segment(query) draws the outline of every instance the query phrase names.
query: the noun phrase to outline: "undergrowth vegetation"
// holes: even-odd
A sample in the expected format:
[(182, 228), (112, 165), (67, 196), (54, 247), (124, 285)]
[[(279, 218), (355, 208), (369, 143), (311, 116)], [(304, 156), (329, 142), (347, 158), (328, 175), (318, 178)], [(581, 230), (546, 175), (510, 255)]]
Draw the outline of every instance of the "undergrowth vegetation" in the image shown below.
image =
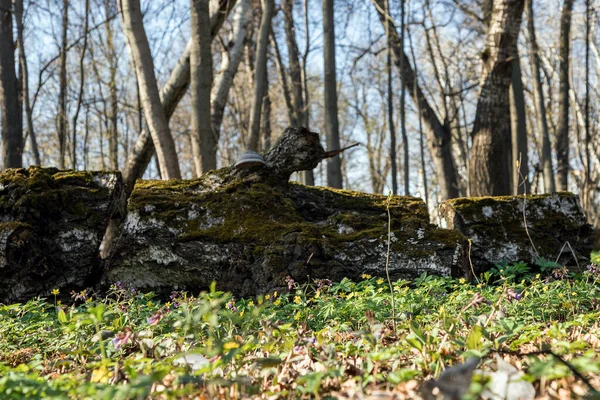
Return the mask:
[[(532, 382), (539, 396), (565, 398), (596, 394), (592, 388), (600, 388), (600, 324), (600, 269), (592, 264), (584, 274), (573, 275), (564, 269), (548, 267), (534, 275), (524, 265), (500, 266), (473, 282), (422, 275), (416, 282), (398, 281), (393, 283), (396, 312), (396, 332), (391, 325), (390, 288), (384, 279), (364, 275), (361, 282), (317, 280), (301, 286), (289, 278), (289, 293), (270, 293), (254, 299), (235, 299), (229, 294), (212, 290), (197, 296), (175, 291), (167, 302), (118, 282), (103, 299), (87, 292), (73, 293), (69, 302), (59, 302), (61, 294), (55, 291), (55, 298), (33, 300), (25, 304), (0, 306), (0, 399), (91, 398), (95, 399), (170, 398), (359, 398), (387, 392), (387, 398), (417, 398), (421, 382), (438, 377), (444, 369), (463, 362), (470, 356), (480, 357), (479, 369), (490, 370), (496, 353), (525, 374), (522, 379)], [(477, 398), (486, 387), (486, 379), (476, 375), (466, 398)]]

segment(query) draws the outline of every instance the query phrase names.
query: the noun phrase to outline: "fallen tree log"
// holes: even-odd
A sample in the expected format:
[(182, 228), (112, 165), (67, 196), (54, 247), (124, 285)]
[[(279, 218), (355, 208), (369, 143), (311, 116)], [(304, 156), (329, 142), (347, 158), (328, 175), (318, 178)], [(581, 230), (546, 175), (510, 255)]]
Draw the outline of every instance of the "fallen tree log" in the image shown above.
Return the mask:
[(568, 266), (571, 271), (582, 272), (588, 264), (594, 241), (594, 231), (592, 226), (588, 223), (578, 197), (572, 193), (562, 192), (561, 193), (521, 196), (509, 196), (462, 198), (447, 200), (440, 207), (441, 216), (449, 229), (453, 229), (470, 238), (472, 243), (471, 256), (476, 275), (488, 270), (498, 263), (514, 264), (518, 262), (524, 262), (534, 266), (544, 260), (555, 262), (562, 266)]
[[(219, 289), (247, 296), (285, 288), (288, 276), (299, 282), (315, 279), (360, 279), (362, 274), (385, 276), (388, 229), (388, 220), (385, 196), (299, 185), (288, 182), (292, 172), (312, 169), (328, 155), (322, 148), (317, 134), (308, 131), (288, 128), (265, 158), (265, 165), (242, 170), (230, 167), (208, 173), (198, 179), (187, 181), (138, 181), (128, 205), (127, 217), (107, 269), (105, 283), (126, 282), (139, 289), (167, 293), (175, 289), (197, 290), (206, 288), (215, 280)], [(392, 241), (389, 268), (392, 279), (413, 279), (424, 273), (448, 276), (467, 276), (466, 238), (457, 232), (438, 228), (429, 223), (427, 207), (420, 198), (391, 196), (390, 203)]]
[(25, 301), (36, 296), (49, 296), (54, 288), (65, 293), (96, 285), (104, 272), (98, 256), (98, 249), (109, 219), (121, 216), (122, 183), (120, 173), (106, 172), (84, 172), (60, 171), (54, 168), (32, 167), (28, 169), (8, 169), (0, 175), (0, 303), (7, 303)]

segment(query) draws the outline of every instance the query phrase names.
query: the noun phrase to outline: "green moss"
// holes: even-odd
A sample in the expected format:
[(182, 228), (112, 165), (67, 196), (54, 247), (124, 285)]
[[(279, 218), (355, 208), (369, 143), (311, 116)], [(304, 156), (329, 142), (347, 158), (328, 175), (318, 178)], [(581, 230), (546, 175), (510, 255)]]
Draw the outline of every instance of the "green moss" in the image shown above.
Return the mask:
[[(212, 178), (224, 179), (226, 184), (213, 188), (205, 176), (192, 180), (154, 181), (138, 181), (129, 203), (129, 209), (138, 213), (140, 217), (159, 221), (178, 232), (176, 239), (180, 241), (205, 240), (215, 243), (236, 242), (254, 246), (252, 253), (256, 257), (270, 253), (281, 253), (285, 248), (277, 243), (296, 243), (305, 246), (334, 249), (353, 241), (376, 239), (384, 243), (387, 239), (387, 196), (367, 194), (359, 192), (318, 187), (309, 187), (295, 184), (276, 186), (264, 183), (250, 183), (240, 179), (232, 179), (232, 174)], [(426, 206), (421, 199), (407, 196), (391, 196), (390, 201), (390, 210), (395, 241), (393, 247), (395, 251), (431, 253), (443, 246), (454, 247), (457, 242), (465, 238), (458, 233), (449, 231), (437, 232), (437, 228), (429, 223), (429, 217)], [(415, 239), (417, 229), (422, 229), (428, 236), (415, 245), (408, 241)], [(437, 242), (429, 246), (429, 237)]]
[(20, 214), (26, 214), (23, 218), (46, 218), (57, 219), (64, 218), (66, 213), (72, 215), (68, 218), (85, 219), (91, 219), (90, 222), (98, 222), (104, 216), (96, 210), (88, 206), (90, 198), (99, 197), (106, 197), (108, 189), (99, 187), (94, 181), (94, 175), (103, 174), (96, 172), (72, 171), (60, 171), (55, 168), (42, 168), (36, 166), (26, 169), (22, 168), (5, 170), (0, 175), (0, 179), (3, 189), (0, 193), (0, 212), (16, 217)]
[[(553, 209), (546, 210), (543, 200), (557, 196), (576, 207), (577, 196), (569, 192), (560, 192), (552, 194), (486, 197), (462, 198), (447, 200), (441, 208), (449, 207), (468, 223), (466, 234), (484, 237), (487, 244), (513, 242), (518, 243), (529, 242), (524, 226), (524, 220), (528, 223), (530, 235), (534, 238), (535, 245), (539, 253), (543, 255), (557, 255), (563, 243), (557, 243), (557, 232), (571, 231), (577, 235), (581, 227), (581, 221), (572, 218)], [(484, 215), (484, 207), (490, 207), (494, 213), (492, 217)], [(522, 201), (516, 200), (526, 200), (526, 216), (523, 216)], [(541, 209), (541, 215), (536, 211)]]

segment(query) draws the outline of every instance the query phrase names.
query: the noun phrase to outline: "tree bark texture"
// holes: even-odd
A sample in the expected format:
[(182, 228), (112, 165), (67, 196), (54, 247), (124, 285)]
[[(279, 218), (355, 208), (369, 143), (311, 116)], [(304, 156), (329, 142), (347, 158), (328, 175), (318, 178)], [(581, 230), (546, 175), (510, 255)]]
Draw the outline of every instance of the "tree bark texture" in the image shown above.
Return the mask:
[(532, 84), (538, 129), (542, 145), (540, 153), (544, 183), (544, 191), (547, 193), (552, 193), (556, 191), (552, 158), (550, 139), (544, 95), (542, 78), (540, 69), (539, 48), (536, 35), (533, 11), (533, 0), (526, 0), (527, 28), (529, 35), (530, 57), (529, 56), (532, 73)]
[[(110, 119), (108, 136), (109, 146), (109, 164), (111, 170), (119, 170), (118, 143), (119, 134), (118, 127), (118, 117), (119, 109), (117, 85), (117, 71), (118, 65), (117, 54), (115, 49), (114, 36), (112, 23), (109, 19), (105, 24), (106, 30), (106, 42), (109, 61), (109, 76), (110, 104), (109, 119)], [(104, 3), (107, 17), (112, 13), (110, 12), (112, 1), (108, 0)]]
[(212, 92), (212, 119), (213, 131), (218, 139), (220, 136), (220, 131), (229, 92), (232, 86), (235, 75), (237, 71), (243, 55), (244, 43), (248, 33), (247, 27), (251, 14), (249, 11), (251, 4), (251, 0), (240, 0), (232, 18), (232, 31), (229, 40), (228, 49), (223, 58), (222, 65), (222, 72), (214, 77), (214, 86)]
[(303, 95), (302, 72), (299, 57), (299, 51), (296, 39), (293, 16), (293, 6), (294, 0), (282, 0), (282, 7), (284, 15), (286, 42), (288, 52), (292, 99), (293, 99), (293, 110), (295, 125), (291, 125), (298, 128), (304, 124), (305, 118), (304, 114), (305, 110)]
[(31, 148), (34, 158), (34, 163), (37, 165), (41, 165), (40, 156), (35, 132), (33, 126), (32, 113), (29, 95), (29, 74), (26, 54), (24, 48), (24, 37), (23, 14), (23, 0), (15, 0), (14, 5), (15, 19), (17, 26), (17, 40), (19, 52), (19, 68), (20, 73), (19, 80), (21, 87), (21, 97), (23, 104), (23, 110), (25, 114), (25, 119), (27, 128), (27, 132), (30, 138), (31, 144)]
[[(326, 141), (328, 149), (337, 149), (341, 147), (339, 132), (339, 127), (337, 97), (336, 63), (335, 58), (335, 41), (333, 0), (322, 0), (323, 12), (324, 50), (324, 97), (325, 119)], [(341, 159), (338, 155), (327, 161), (327, 185), (334, 188), (343, 188), (341, 165)]]
[(210, 26), (209, 0), (191, 0), (192, 51), (190, 56), (192, 104), (191, 125), (192, 150), (197, 177), (217, 167), (217, 148), (218, 144), (213, 129), (211, 115), (211, 92), (213, 73)]
[(258, 41), (256, 51), (254, 74), (254, 91), (252, 101), (249, 124), (248, 139), (246, 145), (247, 149), (257, 151), (259, 150), (262, 107), (263, 99), (267, 89), (265, 79), (265, 72), (267, 64), (267, 54), (268, 40), (271, 29), (271, 22), (274, 10), (274, 0), (262, 0), (262, 14), (260, 26), (258, 34)]
[(559, 51), (560, 61), (559, 73), (560, 85), (559, 95), (558, 126), (556, 137), (555, 145), (557, 160), (557, 191), (568, 191), (568, 177), (570, 168), (569, 163), (569, 89), (570, 91), (569, 78), (570, 49), (571, 35), (570, 37), (571, 26), (571, 18), (573, 6), (573, 0), (565, 0), (563, 4), (563, 9), (561, 15), (560, 38), (560, 47)]
[(67, 148), (66, 149), (68, 131), (67, 130), (68, 123), (67, 114), (67, 57), (67, 44), (68, 22), (69, 24), (68, 16), (69, 0), (63, 0), (62, 10), (61, 43), (59, 73), (59, 98), (58, 121), (58, 130), (59, 156), (58, 165), (61, 170), (66, 168), (65, 160)]
[(12, 16), (11, 7), (11, 0), (2, 0), (0, 3), (0, 94), (2, 150), (2, 162), (3, 168), (22, 167), (22, 152), (23, 146), (22, 125), (20, 116), (18, 84), (15, 67), (15, 63)]
[(80, 82), (77, 100), (76, 109), (72, 121), (71, 157), (72, 163), (72, 169), (77, 170), (77, 127), (79, 115), (83, 100), (85, 85), (86, 72), (84, 63), (85, 59), (88, 42), (89, 13), (90, 11), (90, 0), (85, 0), (85, 16), (83, 34), (84, 36), (82, 48), (79, 60), (80, 76)]
[[(409, 61), (400, 44), (401, 40), (394, 24), (390, 21), (389, 33), (392, 44), (394, 63), (399, 70), (400, 76), (405, 83), (413, 100), (417, 105), (421, 117), (425, 125), (428, 145), (440, 187), (440, 194), (443, 199), (454, 198), (459, 196), (458, 176), (451, 146), (451, 134), (448, 126), (441, 123), (434, 110), (429, 103), (417, 81), (417, 77)], [(386, 21), (384, 0), (374, 0), (378, 13), (380, 21), (385, 28)]]
[(163, 179), (180, 178), (181, 176), (174, 141), (169, 129), (166, 113), (162, 105), (154, 71), (154, 65), (143, 23), (139, 0), (120, 0), (119, 4), (122, 17), (123, 29), (134, 63), (140, 87), (140, 93), (146, 121), (154, 143)]
[(469, 167), (470, 196), (508, 195), (511, 191), (510, 159), (511, 153), (511, 132), (509, 90), (512, 78), (512, 61), (517, 55), (517, 42), (524, 5), (524, 0), (500, 0), (494, 2), (485, 47), (482, 55), (483, 69), (481, 78), (480, 91), (472, 135), (472, 146)]
[[(519, 194), (530, 193), (529, 189), (530, 185), (529, 178), (528, 141), (526, 125), (526, 112), (521, 70), (519, 58), (513, 60), (512, 79), (509, 93), (510, 97), (511, 133), (512, 155), (511, 157), (513, 178), (512, 182), (513, 188), (513, 194)], [(517, 162), (519, 162), (519, 166), (517, 168)]]

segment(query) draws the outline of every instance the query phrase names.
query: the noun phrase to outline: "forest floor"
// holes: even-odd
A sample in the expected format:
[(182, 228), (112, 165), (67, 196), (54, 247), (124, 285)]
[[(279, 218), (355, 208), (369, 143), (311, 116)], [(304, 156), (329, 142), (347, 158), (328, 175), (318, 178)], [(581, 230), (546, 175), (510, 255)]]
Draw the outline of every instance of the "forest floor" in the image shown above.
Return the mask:
[[(59, 302), (62, 294), (55, 291), (55, 298), (33, 300), (27, 303), (0, 306), (0, 399), (71, 399), (188, 398), (192, 399), (239, 398), (302, 398), (405, 399), (418, 398), (423, 382), (440, 377), (433, 393), (444, 394), (444, 379), (465, 398), (511, 398), (511, 393), (535, 393), (536, 398), (596, 398), (600, 385), (600, 269), (592, 264), (585, 273), (576, 275), (548, 264), (533, 274), (523, 265), (498, 267), (473, 282), (422, 275), (416, 282), (393, 281), (394, 302), (386, 279), (364, 275), (362, 282), (320, 280), (302, 286), (289, 279), (290, 293), (272, 293), (253, 299), (234, 299), (230, 294), (214, 291), (193, 296), (176, 291), (167, 302), (139, 292), (123, 283), (115, 283), (106, 297), (100, 298), (89, 292), (73, 293), (70, 301)], [(442, 372), (472, 357), (479, 357), (478, 370), (461, 385), (460, 378)]]

